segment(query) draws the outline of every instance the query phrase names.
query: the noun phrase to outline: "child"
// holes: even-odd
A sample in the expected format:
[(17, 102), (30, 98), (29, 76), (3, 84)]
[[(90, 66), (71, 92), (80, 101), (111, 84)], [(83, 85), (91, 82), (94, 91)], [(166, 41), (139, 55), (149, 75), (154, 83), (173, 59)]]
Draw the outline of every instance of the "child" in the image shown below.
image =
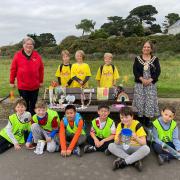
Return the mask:
[(109, 107), (105, 105), (102, 105), (98, 107), (98, 113), (99, 117), (93, 120), (92, 123), (90, 134), (87, 139), (89, 144), (84, 147), (84, 152), (87, 153), (98, 151), (105, 152), (108, 147), (109, 144), (112, 143), (115, 135), (115, 132), (116, 130), (114, 121), (110, 118), (108, 117), (110, 113)]
[(71, 87), (72, 80), (71, 79), (71, 67), (72, 65), (70, 63), (70, 55), (69, 51), (65, 50), (64, 49), (61, 53), (62, 60), (62, 64), (59, 65), (55, 75), (58, 79), (59, 86), (60, 85), (64, 87)]
[(171, 107), (166, 107), (162, 110), (161, 115), (161, 116), (153, 122), (153, 135), (154, 139), (153, 146), (154, 151), (158, 154), (158, 158), (159, 164), (160, 165), (164, 164), (165, 161), (171, 161), (169, 160), (175, 158), (172, 154), (165, 149), (164, 150), (163, 145), (167, 144), (175, 150), (179, 152), (180, 152), (180, 142), (178, 138), (178, 130), (177, 123), (173, 120), (175, 116), (175, 109)]
[(64, 156), (69, 156), (72, 154), (74, 154), (80, 157), (81, 155), (81, 151), (79, 146), (85, 143), (86, 139), (86, 134), (84, 128), (84, 122), (80, 114), (76, 112), (76, 109), (74, 105), (67, 105), (65, 109), (65, 115), (63, 119), (61, 120), (60, 125), (59, 137), (60, 141), (61, 149), (61, 155)]
[(91, 75), (90, 69), (88, 64), (87, 64), (83, 62), (85, 57), (85, 55), (83, 51), (82, 50), (78, 50), (77, 52), (76, 50), (75, 58), (77, 63), (74, 63), (72, 66), (71, 73), (71, 77), (73, 81), (72, 83), (72, 87), (88, 87), (88, 80), (90, 79)]
[(100, 87), (104, 87), (108, 88), (112, 87), (116, 85), (116, 80), (119, 79), (119, 74), (117, 69), (112, 63), (112, 59), (113, 57), (111, 53), (105, 53), (104, 56), (104, 65), (101, 65), (98, 70), (96, 77), (97, 83), (99, 88)]
[(59, 118), (57, 112), (46, 108), (48, 107), (44, 101), (38, 101), (35, 106), (35, 113), (36, 113), (32, 118), (31, 132), (30, 133), (26, 143), (26, 146), (29, 150), (29, 148), (33, 142), (36, 144), (37, 144), (39, 140), (46, 140), (47, 146), (47, 151), (51, 152), (55, 152), (59, 146), (56, 143), (55, 139), (58, 132), (59, 122)]
[(26, 102), (22, 99), (18, 99), (15, 104), (15, 108), (14, 108), (16, 112), (10, 116), (9, 115), (9, 120), (7, 126), (0, 131), (0, 153), (2, 153), (14, 146), (15, 150), (20, 150), (21, 148), (21, 144), (24, 144), (25, 142), (25, 131), (29, 131), (30, 130), (30, 126), (31, 114), (28, 112), (26, 112), (26, 108), (27, 108)]
[[(127, 166), (128, 165), (134, 164), (136, 168), (140, 171), (142, 170), (142, 163), (143, 162), (139, 161), (149, 154), (150, 150), (150, 149), (146, 144), (146, 134), (143, 128), (139, 122), (133, 119), (133, 113), (131, 108), (129, 107), (123, 107), (120, 111), (120, 117), (121, 121), (118, 125), (116, 130), (115, 141), (116, 142), (112, 143), (108, 146), (108, 150), (113, 154), (118, 157), (113, 163), (113, 170), (115, 170), (119, 168), (123, 168)], [(123, 128), (127, 128), (131, 130), (132, 132), (132, 136), (130, 140), (129, 148), (125, 150), (125, 149), (122, 142), (122, 136), (121, 132)]]

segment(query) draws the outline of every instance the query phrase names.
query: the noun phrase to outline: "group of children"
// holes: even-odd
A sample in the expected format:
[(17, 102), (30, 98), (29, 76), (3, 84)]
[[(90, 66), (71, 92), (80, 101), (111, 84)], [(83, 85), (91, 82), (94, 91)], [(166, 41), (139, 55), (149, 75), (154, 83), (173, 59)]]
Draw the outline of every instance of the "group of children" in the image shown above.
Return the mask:
[[(90, 133), (87, 134), (85, 125), (85, 121), (77, 111), (74, 105), (66, 105), (64, 117), (60, 120), (56, 111), (48, 109), (44, 101), (39, 101), (36, 103), (35, 112), (36, 114), (31, 117), (30, 113), (26, 111), (26, 104), (23, 99), (19, 99), (15, 104), (15, 113), (10, 116), (7, 126), (0, 131), (0, 153), (2, 153), (14, 146), (15, 150), (21, 149), (21, 145), (25, 143), (27, 149), (35, 149), (40, 140), (45, 142), (47, 151), (52, 152), (59, 151), (61, 155), (65, 157), (74, 154), (78, 156), (82, 156), (82, 148), (85, 153), (100, 151), (108, 155), (112, 154), (117, 157), (112, 164), (113, 170), (126, 167), (133, 164), (140, 172), (142, 169), (142, 159), (150, 153), (150, 148), (147, 144), (146, 139), (146, 133), (143, 126), (139, 121), (135, 120), (132, 109), (126, 106), (121, 108), (119, 118), (119, 123), (116, 128), (115, 122), (110, 117), (110, 110), (108, 106), (104, 105), (99, 106), (97, 111), (98, 117), (92, 120), (91, 125)], [(175, 112), (171, 107), (167, 107), (162, 110), (160, 117), (153, 122), (153, 136), (152, 147), (158, 156), (158, 160), (160, 165), (169, 160), (176, 157), (166, 149), (164, 149), (164, 144), (168, 145), (178, 152), (180, 152), (180, 142), (178, 138), (178, 130), (176, 122), (174, 122)], [(124, 147), (123, 132), (125, 129), (131, 130), (132, 134), (130, 136), (128, 147)]]
[[(63, 50), (61, 54), (62, 58), (62, 64), (59, 65), (55, 75), (58, 79), (58, 83), (63, 87), (88, 87), (88, 82), (91, 76), (91, 73), (90, 68), (88, 64), (84, 63), (85, 55), (85, 54), (82, 50), (78, 50), (75, 54), (76, 63), (72, 64), (70, 64), (70, 54), (67, 50)], [(112, 87), (116, 85), (116, 80), (119, 79), (119, 74), (117, 68), (112, 63), (112, 59), (113, 57), (111, 53), (105, 53), (104, 56), (104, 64), (99, 67), (96, 77), (98, 87), (105, 87), (107, 88)]]

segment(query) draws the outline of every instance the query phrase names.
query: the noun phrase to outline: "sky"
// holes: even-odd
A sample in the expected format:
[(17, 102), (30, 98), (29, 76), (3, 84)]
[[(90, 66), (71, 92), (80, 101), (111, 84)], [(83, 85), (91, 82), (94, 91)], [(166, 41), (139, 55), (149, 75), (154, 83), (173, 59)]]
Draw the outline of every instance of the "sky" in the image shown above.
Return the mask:
[(4, 1), (0, 0), (0, 46), (14, 44), (21, 41), (27, 34), (32, 34), (36, 33), (38, 35), (42, 33), (52, 33), (55, 37), (58, 45), (62, 39), (69, 35), (74, 35), (78, 36), (82, 34), (82, 31), (76, 29), (75, 25), (80, 23), (81, 19), (91, 19), (96, 22), (95, 29), (98, 29), (103, 23), (107, 22), (107, 17), (112, 16), (120, 16), (126, 18), (131, 10), (138, 6), (145, 5), (152, 5), (157, 8), (158, 14), (155, 16), (158, 24), (162, 25), (163, 21), (165, 20), (165, 16), (169, 13), (176, 13), (180, 14), (180, 5), (179, 0), (62, 0), (19, 0), (6, 0)]

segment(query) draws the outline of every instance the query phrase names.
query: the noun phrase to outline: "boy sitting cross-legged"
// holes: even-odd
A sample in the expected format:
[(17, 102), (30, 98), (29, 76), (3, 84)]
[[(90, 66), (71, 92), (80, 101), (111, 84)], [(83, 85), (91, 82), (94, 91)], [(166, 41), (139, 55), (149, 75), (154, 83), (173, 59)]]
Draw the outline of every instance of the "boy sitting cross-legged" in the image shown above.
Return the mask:
[[(113, 163), (113, 170), (120, 169), (118, 168), (123, 168), (129, 165), (134, 164), (137, 169), (137, 170), (141, 171), (142, 169), (142, 163), (143, 162), (139, 161), (149, 154), (150, 150), (150, 149), (146, 144), (146, 134), (141, 124), (137, 121), (133, 119), (133, 112), (131, 108), (129, 107), (123, 107), (120, 111), (120, 119), (122, 121), (118, 124), (115, 137), (115, 142), (110, 144), (109, 143), (108, 149), (111, 153), (118, 157)], [(128, 129), (131, 133), (128, 144), (123, 145), (123, 140), (122, 135), (123, 129)]]
[(87, 153), (98, 151), (102, 151), (103, 152), (107, 150), (109, 144), (114, 141), (113, 140), (115, 135), (115, 132), (116, 130), (114, 121), (110, 118), (108, 117), (110, 113), (109, 107), (105, 105), (102, 105), (98, 107), (98, 113), (99, 117), (93, 120), (92, 123), (90, 134), (87, 138), (89, 144), (84, 147), (84, 152)]

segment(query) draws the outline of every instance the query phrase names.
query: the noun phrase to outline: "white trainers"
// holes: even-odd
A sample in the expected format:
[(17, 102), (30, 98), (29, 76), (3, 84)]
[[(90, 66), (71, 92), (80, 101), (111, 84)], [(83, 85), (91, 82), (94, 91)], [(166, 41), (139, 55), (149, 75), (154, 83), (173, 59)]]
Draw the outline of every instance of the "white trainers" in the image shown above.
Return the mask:
[(38, 140), (38, 142), (36, 148), (34, 152), (35, 153), (39, 155), (43, 154), (44, 147), (46, 143), (44, 140)]

